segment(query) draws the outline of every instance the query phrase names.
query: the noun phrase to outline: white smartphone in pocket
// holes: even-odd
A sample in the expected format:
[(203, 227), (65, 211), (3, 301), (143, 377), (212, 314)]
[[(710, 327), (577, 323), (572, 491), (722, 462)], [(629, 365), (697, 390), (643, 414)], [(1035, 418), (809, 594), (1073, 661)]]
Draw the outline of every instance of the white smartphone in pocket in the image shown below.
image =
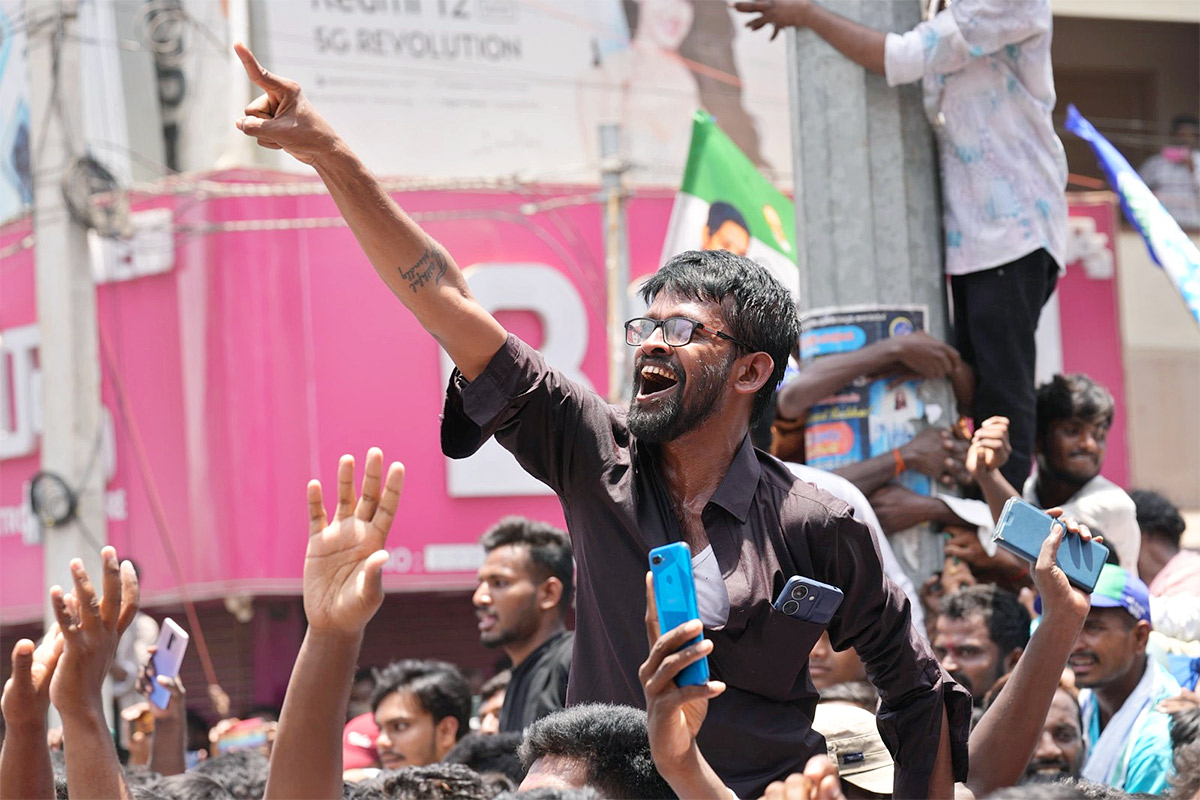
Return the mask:
[[(154, 675), (163, 675), (173, 678), (177, 677), (188, 645), (189, 635), (170, 618), (165, 618), (162, 623), (156, 651), (152, 657)], [(149, 696), (150, 701), (161, 709), (166, 709), (170, 700), (171, 692), (154, 681)]]

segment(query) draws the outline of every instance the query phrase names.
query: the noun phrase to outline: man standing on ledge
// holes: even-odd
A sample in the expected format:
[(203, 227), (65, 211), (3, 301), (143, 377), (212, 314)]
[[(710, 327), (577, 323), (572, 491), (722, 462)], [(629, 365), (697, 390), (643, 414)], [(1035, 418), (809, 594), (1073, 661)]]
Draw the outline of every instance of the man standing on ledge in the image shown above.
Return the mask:
[(905, 34), (886, 33), (858, 24), (809, 0), (744, 0), (733, 5), (739, 11), (760, 14), (746, 25), (755, 31), (763, 26), (808, 28), (854, 62), (885, 77), (890, 87), (922, 81), (925, 109), (939, 142), (945, 241), (945, 266), (953, 293), (956, 346), (963, 359), (973, 367), (977, 383), (971, 414), (978, 424), (994, 415), (1009, 418), (1012, 454), (1001, 471), (1010, 484), (1020, 488), (1031, 470), (1035, 427), (1035, 332), (1042, 307), (1053, 291), (1062, 268), (1066, 242), (1066, 158), (1051, 117), (1055, 102), (1051, 57), (1052, 13), (1049, 0), (958, 0)]
[(468, 457), (494, 434), (527, 471), (557, 491), (564, 509), (577, 563), (577, 624), (567, 701), (645, 705), (638, 669), (649, 651), (642, 623), (648, 549), (675, 540), (691, 547), (706, 640), (697, 647), (709, 656), (716, 680), (688, 692), (711, 703), (698, 744), (719, 776), (740, 796), (757, 796), (771, 782), (799, 769), (826, 745), (810, 724), (818, 698), (807, 676), (807, 655), (825, 627), (776, 612), (771, 603), (789, 577), (802, 574), (839, 587), (846, 597), (826, 627), (835, 648), (855, 647), (881, 696), (880, 728), (896, 759), (895, 795), (902, 797), (952, 797), (954, 779), (966, 779), (970, 699), (945, 673), (912, 626), (908, 600), (884, 575), (873, 537), (846, 504), (796, 479), (781, 463), (751, 447), (750, 422), (768, 405), (799, 331), (795, 309), (787, 290), (753, 261), (722, 251), (683, 253), (670, 261), (646, 283), (647, 317), (627, 322), (627, 342), (637, 348), (633, 398), (628, 409), (614, 407), (545, 364), (539, 353), (508, 333), (472, 296), (464, 277), (445, 250), (410, 220), (303, 95), (296, 83), (265, 72), (245, 47), (236, 46), (249, 77), (267, 93), (250, 104), (237, 126), (265, 147), (284, 150), (316, 169), (382, 280), (446, 351), (457, 367), (449, 386), (442, 430), (443, 450), (452, 457)]

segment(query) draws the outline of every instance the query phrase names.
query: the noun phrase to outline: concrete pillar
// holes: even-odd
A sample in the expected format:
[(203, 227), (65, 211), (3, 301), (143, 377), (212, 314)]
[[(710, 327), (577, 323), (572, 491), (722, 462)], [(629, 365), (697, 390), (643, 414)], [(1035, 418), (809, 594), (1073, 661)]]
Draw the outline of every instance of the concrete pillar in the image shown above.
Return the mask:
[[(929, 332), (943, 338), (947, 330), (938, 173), (934, 137), (923, 110), (920, 83), (889, 89), (884, 78), (851, 62), (810, 31), (789, 29), (790, 87), (802, 309), (881, 302), (926, 304), (929, 309)], [(921, 20), (919, 0), (826, 0), (825, 7), (876, 29), (904, 32)]]
[[(890, 89), (882, 75), (873, 74), (849, 60), (811, 31), (788, 29), (789, 71), (801, 313), (808, 309), (878, 303), (925, 305), (927, 331), (943, 340), (949, 336), (943, 259), (939, 172), (934, 135), (924, 112), (920, 82)], [(905, 32), (922, 20), (920, 0), (823, 0), (822, 6), (877, 30)], [(901, 564), (917, 586), (942, 567), (942, 540), (927, 524), (889, 536)], [(952, 422), (953, 397), (947, 381), (925, 382), (920, 391), (923, 402), (945, 409), (935, 424), (943, 426)]]

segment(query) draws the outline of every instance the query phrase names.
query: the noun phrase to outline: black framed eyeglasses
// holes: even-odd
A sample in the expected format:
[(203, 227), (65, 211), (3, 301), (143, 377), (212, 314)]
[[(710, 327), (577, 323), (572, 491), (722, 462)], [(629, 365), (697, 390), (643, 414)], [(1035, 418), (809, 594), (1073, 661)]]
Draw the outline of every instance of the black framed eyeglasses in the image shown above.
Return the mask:
[(755, 351), (730, 335), (707, 326), (699, 321), (684, 317), (671, 317), (660, 320), (645, 318), (634, 318), (625, 323), (627, 345), (638, 346), (650, 338), (656, 329), (661, 327), (664, 342), (669, 346), (675, 347), (684, 346), (691, 342), (695, 331), (699, 329), (706, 329), (719, 338), (732, 342), (748, 352)]

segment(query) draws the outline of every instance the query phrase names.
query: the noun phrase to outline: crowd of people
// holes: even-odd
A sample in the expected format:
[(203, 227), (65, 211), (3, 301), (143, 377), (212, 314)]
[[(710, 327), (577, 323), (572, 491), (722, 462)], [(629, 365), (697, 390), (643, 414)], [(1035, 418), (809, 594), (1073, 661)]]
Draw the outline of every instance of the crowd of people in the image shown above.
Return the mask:
[[(1200, 554), (1180, 548), (1185, 523), (1169, 499), (1150, 491), (1128, 492), (1100, 475), (1115, 408), (1112, 394), (1085, 375), (1061, 375), (1035, 387), (1033, 330), (1063, 265), (1065, 160), (1051, 124), (1050, 11), (1046, 0), (961, 0), (902, 36), (867, 29), (805, 0), (735, 3), (755, 27), (806, 26), (892, 85), (920, 81), (941, 145), (947, 264), (954, 304), (956, 347), (920, 331), (807, 363), (779, 386), (801, 330), (792, 296), (764, 267), (726, 250), (689, 251), (668, 260), (641, 288), (647, 315), (626, 323), (627, 344), (635, 348), (632, 400), (620, 408), (566, 378), (477, 304), (452, 257), (402, 211), (291, 81), (267, 72), (244, 46), (236, 48), (251, 80), (265, 92), (237, 123), (243, 133), (315, 167), (381, 279), (454, 361), (441, 428), (446, 456), (466, 458), (493, 436), (561, 499), (567, 530), (520, 517), (502, 519), (479, 539), (485, 555), (473, 597), (481, 645), (498, 650), (510, 666), (476, 690), (450, 662), (406, 659), (368, 670), (358, 663), (365, 628), (380, 607), (388, 531), (404, 528), (403, 466), (370, 449), (357, 482), (354, 457), (340, 460), (332, 516), (319, 481), (308, 484), (310, 528), (302, 570), (306, 631), (279, 714), (195, 725), (179, 679), (153, 673), (150, 625), (139, 620), (137, 570), (105, 547), (100, 587), (73, 561), (74, 586), (49, 592), (57, 622), (39, 643), (19, 641), (4, 691), (0, 797), (256, 798), (543, 798), (1200, 797)], [(964, 417), (949, 428), (929, 427), (891, 452), (829, 473), (805, 464), (804, 423), (815, 403), (855, 380), (948, 380)], [(646, 555), (670, 541), (690, 546), (699, 619), (660, 631)], [(1033, 564), (994, 546), (991, 528), (1014, 497), (1057, 518)], [(789, 617), (772, 603), (790, 576), (804, 576), (841, 590), (844, 599), (827, 623)], [(1092, 592), (1074, 586), (1055, 559), (1061, 545), (1103, 541), (1110, 555)], [(920, 525), (945, 539), (940, 569), (927, 573), (893, 553), (890, 538)], [(109, 674), (120, 680), (118, 736), (105, 721), (101, 687)], [(947, 494), (921, 495), (895, 481), (904, 471), (922, 472)], [(680, 671), (704, 658), (712, 679), (679, 686)], [(141, 699), (156, 685), (170, 694), (164, 709)], [(46, 730), (51, 704), (62, 718), (60, 733)]]

